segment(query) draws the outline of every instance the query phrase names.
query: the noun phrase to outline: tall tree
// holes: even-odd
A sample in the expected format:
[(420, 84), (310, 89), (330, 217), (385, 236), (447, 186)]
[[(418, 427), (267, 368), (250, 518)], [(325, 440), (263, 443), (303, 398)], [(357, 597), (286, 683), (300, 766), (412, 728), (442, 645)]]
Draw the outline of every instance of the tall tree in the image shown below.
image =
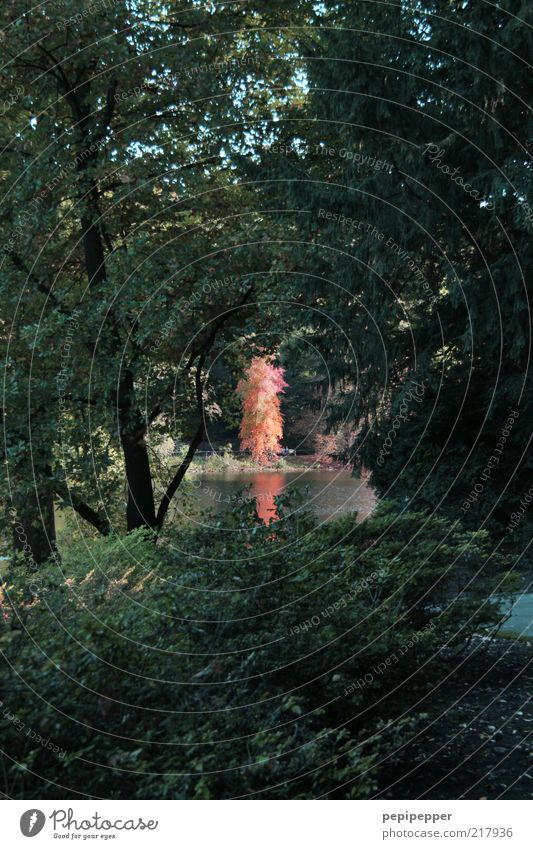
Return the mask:
[[(42, 508), (56, 498), (104, 534), (118, 518), (113, 506), (121, 490), (127, 493), (126, 528), (159, 528), (204, 433), (210, 405), (205, 382), (210, 356), (215, 355), (223, 333), (248, 326), (257, 307), (248, 306), (262, 286), (255, 269), (265, 267), (262, 224), (231, 155), (261, 142), (261, 115), (272, 116), (295, 69), (279, 59), (283, 24), (291, 20), (291, 9), (276, 0), (262, 13), (252, 3), (212, 6), (196, 2), (178, 11), (150, 0), (132, 4), (125, 0), (81, 12), (76, 0), (28, 9), (24, 0), (15, 0), (0, 11), (6, 62), (0, 77), (0, 99), (8, 116), (3, 131), (2, 202), (0, 212), (4, 370), (3, 412), (6, 504), (16, 503), (28, 533), (34, 528), (35, 539), (30, 545), (38, 561), (51, 551), (42, 541), (43, 516), (49, 516), (44, 536), (53, 540), (53, 512)], [(154, 481), (149, 445), (168, 433), (179, 433), (190, 442), (186, 458), (171, 480)]]
[(274, 366), (266, 357), (254, 357), (246, 372), (246, 376), (237, 385), (237, 392), (242, 400), (243, 415), (240, 428), (240, 441), (242, 450), (250, 450), (253, 459), (262, 465), (270, 463), (281, 450), (281, 441), (283, 434), (283, 421), (280, 406), (280, 395), (288, 385), (283, 378), (284, 368)]

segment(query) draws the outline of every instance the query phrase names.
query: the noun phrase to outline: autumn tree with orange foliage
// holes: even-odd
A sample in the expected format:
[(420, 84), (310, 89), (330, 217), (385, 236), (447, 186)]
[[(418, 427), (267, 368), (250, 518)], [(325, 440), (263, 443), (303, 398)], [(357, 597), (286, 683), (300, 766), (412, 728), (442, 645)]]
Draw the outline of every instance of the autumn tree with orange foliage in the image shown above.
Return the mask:
[(236, 390), (242, 401), (243, 416), (240, 428), (240, 440), (241, 450), (249, 450), (254, 460), (263, 466), (269, 463), (281, 450), (281, 440), (283, 433), (283, 420), (280, 408), (280, 395), (288, 385), (283, 378), (285, 369), (273, 365), (266, 357), (254, 357), (244, 379), (240, 380)]

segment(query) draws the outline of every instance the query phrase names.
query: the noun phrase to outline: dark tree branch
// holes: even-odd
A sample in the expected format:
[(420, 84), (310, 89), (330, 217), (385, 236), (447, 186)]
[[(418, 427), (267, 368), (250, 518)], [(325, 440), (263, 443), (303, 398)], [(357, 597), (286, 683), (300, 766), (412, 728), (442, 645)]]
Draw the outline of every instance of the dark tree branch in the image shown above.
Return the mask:
[(13, 263), (18, 270), (26, 274), (27, 278), (35, 284), (38, 291), (46, 295), (53, 302), (54, 306), (58, 307), (63, 314), (69, 314), (69, 311), (63, 307), (49, 286), (48, 286), (31, 272), (27, 267), (21, 257), (12, 251), (8, 253)]
[(118, 81), (115, 77), (109, 84), (106, 96), (106, 103), (101, 123), (101, 132), (98, 138), (102, 138), (109, 127), (115, 111), (116, 101), (116, 90), (118, 85)]
[[(253, 292), (253, 287), (246, 292), (241, 300), (238, 304), (222, 313), (216, 321), (212, 323), (211, 330), (202, 343), (196, 348), (192, 350), (183, 372), (185, 374), (189, 371), (196, 358), (206, 354), (213, 343), (219, 331), (226, 321), (245, 304)], [(154, 408), (150, 413), (148, 417), (148, 422), (151, 423), (163, 412), (163, 399)], [(174, 382), (165, 389), (164, 398), (172, 393), (174, 386)]]
[(198, 348), (192, 350), (189, 358), (184, 368), (184, 373), (187, 373), (190, 368), (197, 357), (201, 354), (208, 351), (215, 339), (219, 331), (226, 321), (246, 303), (253, 291), (251, 287), (244, 295), (238, 304), (222, 313), (216, 321), (212, 323), (211, 328), (205, 339)]
[(186, 455), (169, 485), (161, 501), (156, 518), (156, 528), (160, 531), (169, 508), (171, 500), (181, 483), (193, 459), (197, 449), (204, 437), (205, 432), (202, 375), (202, 371), (207, 354), (207, 348), (201, 356), (196, 369), (195, 378), (195, 385), (196, 399), (200, 422), (190, 444)]
[(93, 526), (104, 536), (109, 534), (111, 529), (109, 521), (106, 517), (94, 510), (87, 504), (72, 490), (65, 484), (55, 481), (54, 484), (54, 490), (64, 503), (72, 507), (79, 515)]
[(147, 422), (148, 426), (150, 426), (159, 416), (163, 412), (163, 408), (159, 403), (152, 411), (148, 417)]
[(169, 508), (171, 500), (179, 487), (193, 459), (197, 449), (204, 437), (204, 423), (202, 419), (192, 439), (185, 457), (172, 480), (168, 486), (162, 499), (156, 517), (156, 526), (159, 531), (162, 526)]
[[(46, 69), (51, 75), (63, 85), (66, 99), (70, 104), (77, 121), (81, 123), (85, 117), (83, 113), (79, 102), (74, 90), (64, 72), (60, 62), (58, 62), (54, 55), (41, 44), (38, 45), (38, 48), (54, 65)], [(54, 69), (58, 69), (56, 74)]]

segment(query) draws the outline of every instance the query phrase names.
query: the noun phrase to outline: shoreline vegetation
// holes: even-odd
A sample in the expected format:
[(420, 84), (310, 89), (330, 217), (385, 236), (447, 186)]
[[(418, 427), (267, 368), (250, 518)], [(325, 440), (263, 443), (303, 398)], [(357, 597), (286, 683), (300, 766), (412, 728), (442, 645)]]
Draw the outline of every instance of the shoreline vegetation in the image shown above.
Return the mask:
[[(222, 452), (204, 456), (195, 456), (185, 476), (189, 478), (199, 474), (214, 475), (224, 472), (289, 472), (293, 471), (298, 472), (304, 468), (325, 471), (336, 471), (350, 468), (348, 464), (339, 461), (325, 455), (315, 454), (296, 456), (292, 455), (280, 456), (275, 461), (268, 465), (261, 465), (249, 457), (239, 457), (230, 452)], [(168, 462), (171, 467), (177, 467), (182, 462), (182, 458), (179, 454), (168, 458)]]

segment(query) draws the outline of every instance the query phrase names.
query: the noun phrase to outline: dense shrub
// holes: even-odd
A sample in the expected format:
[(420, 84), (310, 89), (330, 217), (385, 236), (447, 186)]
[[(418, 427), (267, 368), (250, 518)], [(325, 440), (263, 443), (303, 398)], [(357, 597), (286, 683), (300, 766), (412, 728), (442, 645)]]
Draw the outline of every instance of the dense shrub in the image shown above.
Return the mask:
[(417, 697), (434, 684), (449, 653), (462, 649), (474, 633), (498, 620), (497, 604), (488, 598), (500, 585), (501, 563), (490, 557), (486, 536), (468, 533), (442, 519), (400, 512), (394, 505), (383, 505), (360, 526), (351, 515), (321, 526), (295, 502), (279, 499), (283, 520), (268, 527), (258, 524), (250, 505), (206, 519), (204, 524), (170, 532), (156, 544), (141, 533), (97, 539), (72, 539), (59, 561), (32, 575), (16, 560), (4, 584), (0, 728), (4, 739), (3, 792), (18, 798), (88, 796), (116, 798), (190, 798), (254, 796), (309, 799), (326, 794), (357, 798), (371, 795), (389, 754), (417, 724)]

